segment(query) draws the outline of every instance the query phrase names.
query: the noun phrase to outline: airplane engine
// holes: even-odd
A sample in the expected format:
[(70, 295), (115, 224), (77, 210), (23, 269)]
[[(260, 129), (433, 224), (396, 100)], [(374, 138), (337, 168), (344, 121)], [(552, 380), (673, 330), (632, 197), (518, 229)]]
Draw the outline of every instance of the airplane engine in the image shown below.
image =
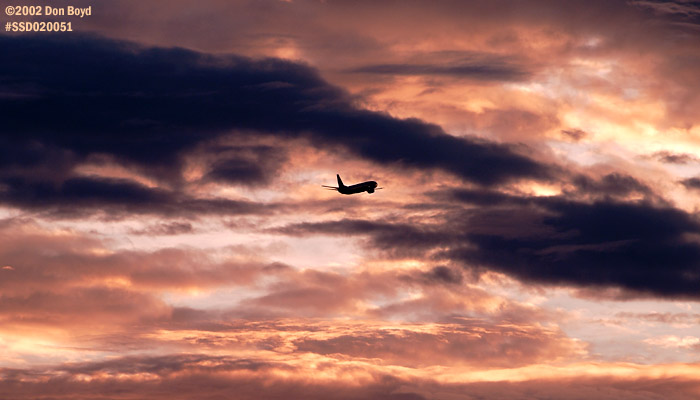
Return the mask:
[(374, 193), (375, 189), (373, 188), (371, 188), (366, 191), (371, 194), (372, 193)]

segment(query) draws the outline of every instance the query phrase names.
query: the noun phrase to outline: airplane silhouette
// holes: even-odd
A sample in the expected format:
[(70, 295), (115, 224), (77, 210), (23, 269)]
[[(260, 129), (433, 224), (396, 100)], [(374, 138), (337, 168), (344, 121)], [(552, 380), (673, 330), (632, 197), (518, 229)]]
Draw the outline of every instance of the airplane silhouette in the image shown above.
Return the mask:
[(329, 186), (323, 185), (322, 186), (331, 190), (335, 190), (342, 194), (348, 195), (353, 194), (360, 193), (365, 191), (370, 194), (376, 190), (383, 189), (381, 188), (377, 188), (377, 181), (368, 181), (348, 186), (344, 185), (338, 173), (337, 175), (338, 187)]

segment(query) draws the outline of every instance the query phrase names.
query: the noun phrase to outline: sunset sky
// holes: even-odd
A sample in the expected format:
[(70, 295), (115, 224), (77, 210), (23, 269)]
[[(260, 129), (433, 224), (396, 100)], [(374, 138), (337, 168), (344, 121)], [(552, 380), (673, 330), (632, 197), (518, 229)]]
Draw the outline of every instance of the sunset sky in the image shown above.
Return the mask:
[[(74, 32), (29, 34), (5, 32), (0, 41), (0, 399), (309, 399), (463, 400), (482, 399), (699, 399), (700, 383), (700, 2), (639, 0), (531, 1), (213, 1), (76, 0), (49, 2), (53, 7), (92, 7), (87, 16), (3, 16), (4, 21), (71, 21)], [(336, 184), (336, 173), (348, 184), (375, 179), (383, 190), (347, 196), (321, 187)], [(48, 4), (21, 0), (7, 5)]]

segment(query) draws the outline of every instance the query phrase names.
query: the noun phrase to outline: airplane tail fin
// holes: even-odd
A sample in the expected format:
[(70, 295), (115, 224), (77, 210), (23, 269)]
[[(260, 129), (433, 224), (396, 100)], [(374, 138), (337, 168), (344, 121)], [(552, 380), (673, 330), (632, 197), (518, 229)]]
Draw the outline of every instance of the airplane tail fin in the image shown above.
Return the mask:
[(345, 186), (342, 181), (340, 176), (339, 175), (338, 173), (337, 175), (337, 179), (338, 185), (339, 187), (343, 187)]

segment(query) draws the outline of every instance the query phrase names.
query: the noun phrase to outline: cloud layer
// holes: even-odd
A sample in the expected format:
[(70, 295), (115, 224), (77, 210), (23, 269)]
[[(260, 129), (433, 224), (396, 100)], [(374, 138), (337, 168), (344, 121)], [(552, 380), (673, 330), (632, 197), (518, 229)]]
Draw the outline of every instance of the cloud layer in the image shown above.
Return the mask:
[[(139, 0), (91, 3), (77, 0), (52, 5), (92, 6), (93, 15), (76, 21), (74, 34), (7, 34), (0, 37), (0, 117), (0, 399), (196, 398), (416, 399), (547, 398), (570, 399), (689, 399), (698, 397), (700, 251), (699, 186), (700, 169), (698, 5), (687, 1), (460, 2), (232, 1), (168, 2), (168, 8)], [(348, 197), (320, 187), (333, 184), (337, 173), (349, 184), (375, 179), (383, 190)]]
[[(346, 93), (322, 80), (316, 71), (304, 65), (276, 59), (255, 60), (234, 56), (213, 56), (180, 49), (143, 48), (133, 44), (88, 37), (67, 38), (3, 37), (0, 44), (13, 57), (0, 71), (5, 78), (3, 91), (8, 94), (2, 100), (8, 134), (3, 138), (2, 199), (6, 204), (21, 207), (50, 207), (64, 203), (96, 206), (100, 203), (143, 207), (153, 211), (170, 204), (193, 201), (178, 190), (183, 180), (184, 159), (191, 150), (236, 132), (251, 130), (283, 139), (303, 137), (319, 148), (344, 149), (380, 164), (397, 164), (421, 168), (440, 168), (477, 183), (492, 184), (520, 177), (547, 178), (550, 174), (544, 166), (504, 145), (473, 138), (458, 138), (447, 134), (437, 126), (413, 119), (399, 119), (355, 107)], [(218, 151), (231, 153), (213, 161), (206, 178), (217, 181), (248, 184), (268, 181), (263, 171), (274, 170), (283, 159), (274, 148), (223, 148)], [(108, 157), (109, 161), (170, 184), (170, 191), (147, 187), (137, 182), (74, 175), (75, 167), (97, 156)]]

